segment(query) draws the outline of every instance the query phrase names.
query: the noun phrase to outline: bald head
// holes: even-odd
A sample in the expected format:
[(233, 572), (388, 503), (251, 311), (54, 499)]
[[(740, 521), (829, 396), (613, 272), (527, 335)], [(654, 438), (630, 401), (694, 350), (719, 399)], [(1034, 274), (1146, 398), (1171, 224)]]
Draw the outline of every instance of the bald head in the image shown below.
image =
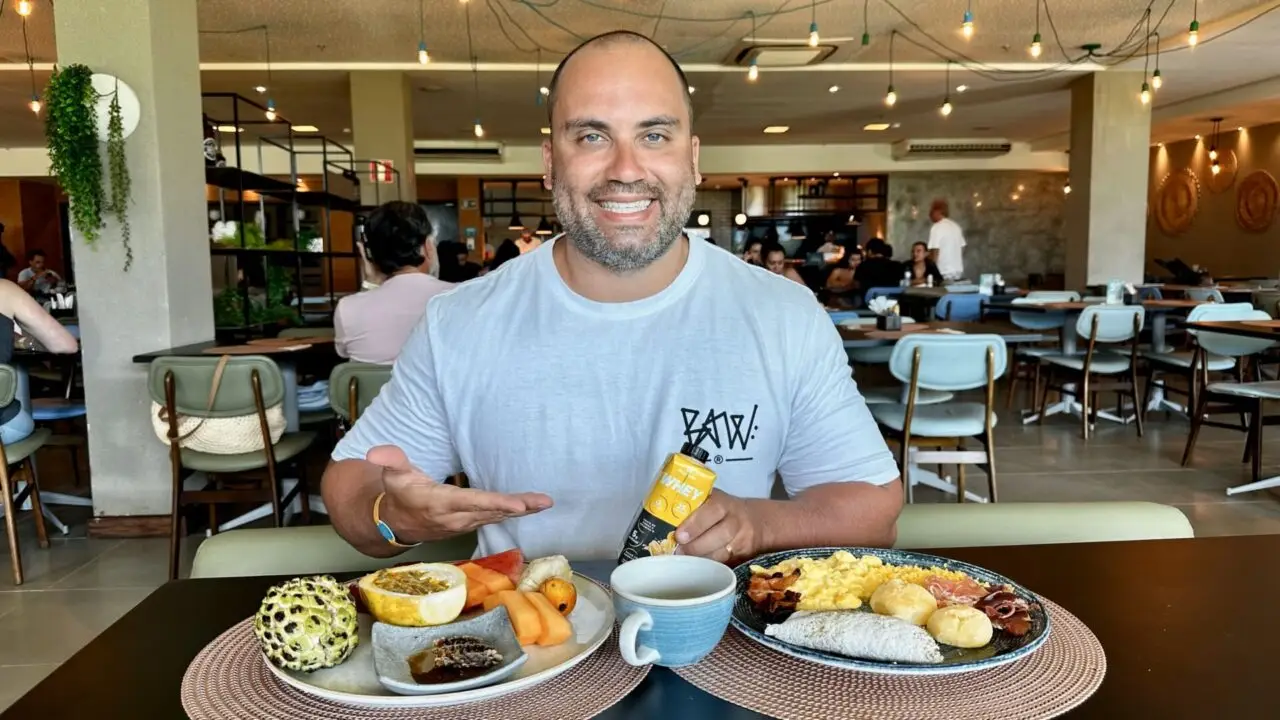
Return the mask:
[[(693, 111), (687, 78), (675, 59), (660, 46), (646, 36), (631, 31), (619, 30), (599, 35), (585, 41), (563, 58), (557, 67), (549, 84), (548, 107), (549, 118), (554, 124), (554, 118), (558, 87), (563, 80), (570, 63), (581, 55), (589, 55), (596, 50), (616, 50), (627, 49), (641, 53), (653, 53), (664, 59), (671, 70), (670, 76), (662, 78), (678, 86), (684, 98), (684, 103), (688, 113), (687, 122), (692, 123)], [(624, 59), (629, 53), (612, 53), (614, 60)]]

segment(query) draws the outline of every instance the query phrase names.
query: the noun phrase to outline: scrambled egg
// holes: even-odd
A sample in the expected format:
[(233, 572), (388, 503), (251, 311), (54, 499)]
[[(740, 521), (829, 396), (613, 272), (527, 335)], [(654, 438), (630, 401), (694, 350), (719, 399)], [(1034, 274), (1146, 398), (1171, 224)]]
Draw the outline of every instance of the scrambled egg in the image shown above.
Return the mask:
[(882, 583), (895, 578), (922, 586), (928, 577), (935, 575), (951, 580), (959, 580), (967, 577), (964, 573), (933, 567), (927, 569), (916, 566), (902, 566), (886, 565), (880, 558), (869, 555), (858, 557), (842, 549), (823, 559), (796, 557), (784, 561), (770, 568), (751, 566), (752, 574), (790, 573), (798, 569), (801, 576), (789, 589), (800, 594), (798, 610), (821, 611), (859, 608)]

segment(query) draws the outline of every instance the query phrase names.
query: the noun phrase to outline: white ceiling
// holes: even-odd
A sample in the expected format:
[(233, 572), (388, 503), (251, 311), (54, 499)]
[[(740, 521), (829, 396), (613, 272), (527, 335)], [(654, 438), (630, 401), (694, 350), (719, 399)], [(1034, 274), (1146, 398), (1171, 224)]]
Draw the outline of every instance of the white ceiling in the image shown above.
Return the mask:
[[(1193, 51), (1183, 50), (1191, 0), (1047, 0), (1054, 24), (1041, 16), (1045, 69), (1037, 73), (984, 72), (991, 67), (1031, 61), (1025, 50), (1035, 25), (1034, 0), (973, 0), (977, 32), (970, 42), (960, 36), (959, 25), (967, 0), (873, 0), (869, 4), (870, 47), (861, 47), (862, 0), (700, 0), (696, 3), (638, 0), (425, 0), (426, 33), (435, 64), (422, 71), (414, 62), (418, 36), (417, 0), (201, 0), (198, 7), (201, 31), (231, 30), (266, 24), (270, 29), (273, 70), (272, 96), (285, 116), (341, 140), (351, 121), (347, 73), (353, 63), (405, 63), (415, 89), (415, 128), (419, 139), (467, 139), (478, 113), (490, 139), (519, 143), (537, 142), (546, 111), (534, 101), (555, 62), (581, 38), (620, 27), (651, 34), (689, 68), (698, 132), (708, 144), (877, 142), (910, 137), (998, 137), (1062, 146), (1069, 121), (1069, 82), (1080, 73), (1064, 71), (1054, 28), (1068, 57), (1079, 57), (1078, 45), (1096, 41), (1111, 53), (1140, 23), (1145, 7), (1154, 7), (1152, 26), (1164, 36), (1160, 66), (1167, 85), (1156, 95), (1153, 139), (1170, 140), (1196, 131), (1205, 116), (1223, 115), (1228, 125), (1254, 125), (1277, 120), (1275, 101), (1238, 92), (1218, 106), (1195, 99), (1280, 76), (1280, 54), (1273, 49), (1280, 32), (1280, 12), (1270, 12), (1242, 27), (1253, 16), (1280, 6), (1280, 1), (1200, 0), (1201, 45)], [(759, 83), (748, 84), (741, 69), (724, 70), (752, 30), (747, 11), (758, 13), (756, 41), (804, 40), (815, 7), (820, 32), (837, 50), (821, 65), (801, 71), (762, 73)], [(24, 107), (31, 91), (25, 70), (0, 71), (0, 147), (43, 144), (42, 123)], [(261, 65), (265, 55), (263, 33), (201, 35), (201, 63)], [(251, 88), (263, 82), (264, 71), (205, 69), (202, 89), (256, 95)], [(56, 62), (50, 3), (38, 0), (28, 29), (37, 62)], [(0, 16), (0, 62), (23, 62), (21, 27), (11, 9)], [(894, 51), (899, 102), (891, 111), (883, 106), (890, 31), (900, 32)], [(969, 91), (951, 96), (956, 111), (944, 120), (936, 111), (946, 87), (941, 59), (964, 61), (952, 68), (950, 86), (968, 85)], [(1119, 69), (1143, 69), (1141, 44), (1131, 41), (1118, 56), (1097, 61)], [(483, 65), (477, 102), (468, 63), (466, 12), (470, 11), (474, 53)], [(902, 126), (882, 133), (864, 132), (861, 126), (882, 119)], [(790, 125), (786, 135), (762, 135), (765, 125)], [(513, 68), (540, 59), (544, 72)], [(286, 63), (300, 63), (304, 70), (279, 69)], [(923, 70), (903, 69), (910, 63), (922, 64)]]

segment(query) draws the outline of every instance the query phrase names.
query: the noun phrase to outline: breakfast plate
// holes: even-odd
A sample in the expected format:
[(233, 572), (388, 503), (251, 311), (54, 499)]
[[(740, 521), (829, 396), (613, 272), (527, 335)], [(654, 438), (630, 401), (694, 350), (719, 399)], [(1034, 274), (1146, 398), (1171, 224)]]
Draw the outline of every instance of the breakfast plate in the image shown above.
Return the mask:
[(308, 672), (283, 669), (262, 657), (266, 667), (281, 681), (303, 693), (347, 705), (398, 708), (438, 707), (486, 700), (538, 685), (578, 665), (598, 649), (612, 633), (615, 619), (611, 596), (605, 587), (575, 572), (572, 581), (577, 593), (576, 604), (568, 617), (572, 627), (572, 635), (565, 642), (549, 647), (526, 645), (523, 649), (526, 658), (504, 679), (493, 684), (450, 692), (424, 695), (398, 694), (385, 687), (376, 670), (373, 636), (374, 619), (366, 614), (360, 614), (358, 628), (359, 642), (348, 658), (337, 666)]
[[(987, 669), (1013, 662), (1036, 651), (1049, 638), (1050, 620), (1037, 596), (1004, 576), (967, 563), (918, 552), (871, 548), (842, 548), (829, 547), (780, 552), (762, 556), (736, 567), (737, 593), (731, 623), (752, 641), (788, 655), (827, 666), (874, 673), (904, 675), (945, 675)], [(929, 644), (921, 652), (929, 661), (871, 659), (833, 651), (833, 646), (841, 647), (838, 632), (854, 626), (861, 642), (867, 632), (871, 639), (854, 647), (884, 648), (884, 638), (875, 635), (885, 625), (892, 625), (893, 643), (902, 640)], [(942, 611), (979, 615), (978, 622), (991, 622), (985, 630), (987, 642), (971, 642), (967, 648), (945, 644), (944, 639), (959, 643), (927, 618), (936, 611), (942, 623)], [(883, 601), (866, 590), (892, 584), (915, 592), (925, 591), (925, 616), (909, 620), (895, 608), (879, 615), (872, 605)], [(946, 587), (963, 596), (963, 588), (974, 588), (965, 602), (948, 595)], [(794, 591), (776, 590), (770, 595), (766, 586), (770, 579)], [(797, 640), (797, 630), (811, 633), (802, 643)]]

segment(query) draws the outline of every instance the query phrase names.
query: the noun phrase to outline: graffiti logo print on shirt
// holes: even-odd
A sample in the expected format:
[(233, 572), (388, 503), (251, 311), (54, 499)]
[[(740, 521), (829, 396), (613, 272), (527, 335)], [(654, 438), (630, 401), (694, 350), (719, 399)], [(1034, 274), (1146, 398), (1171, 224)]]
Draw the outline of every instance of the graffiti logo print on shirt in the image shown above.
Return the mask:
[(755, 423), (758, 405), (753, 405), (749, 413), (737, 413), (711, 408), (705, 411), (689, 408), (681, 408), (684, 428), (685, 441), (699, 444), (712, 455), (711, 461), (716, 464), (749, 461), (753, 459), (748, 453), (748, 447), (759, 428)]

